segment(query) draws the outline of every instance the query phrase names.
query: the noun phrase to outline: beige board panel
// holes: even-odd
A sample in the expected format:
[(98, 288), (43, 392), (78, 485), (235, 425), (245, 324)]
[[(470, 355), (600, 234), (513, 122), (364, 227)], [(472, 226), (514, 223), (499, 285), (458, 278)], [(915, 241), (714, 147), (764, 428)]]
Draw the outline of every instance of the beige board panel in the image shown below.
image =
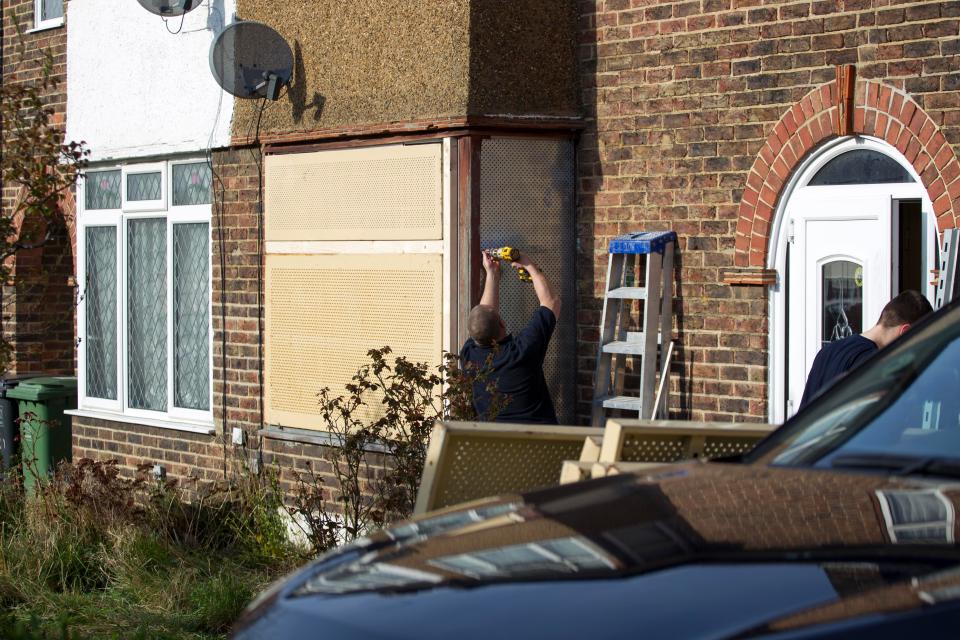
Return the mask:
[[(332, 395), (340, 395), (360, 366), (371, 362), (366, 352), (375, 347), (390, 346), (394, 356), (404, 356), (414, 362), (440, 363), (442, 344), (442, 260), (440, 255), (381, 255), (268, 255), (266, 259), (265, 420), (270, 425), (326, 430), (320, 416), (317, 394), (324, 387), (330, 387)], [(377, 398), (370, 398), (372, 405), (357, 414), (369, 419), (378, 415)]]
[(442, 144), (396, 145), (267, 156), (265, 167), (265, 240), (270, 241), (389, 240), (426, 240), (442, 238)]

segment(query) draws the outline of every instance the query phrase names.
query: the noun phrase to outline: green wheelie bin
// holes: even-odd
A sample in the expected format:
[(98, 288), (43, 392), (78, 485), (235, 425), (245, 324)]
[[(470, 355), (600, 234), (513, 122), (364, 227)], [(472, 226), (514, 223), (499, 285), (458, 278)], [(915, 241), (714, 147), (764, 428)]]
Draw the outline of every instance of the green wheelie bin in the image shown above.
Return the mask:
[(49, 479), (60, 461), (71, 461), (72, 445), (72, 426), (70, 416), (64, 415), (64, 410), (77, 408), (77, 381), (75, 377), (55, 376), (33, 378), (21, 381), (17, 387), (7, 392), (7, 397), (18, 401), (20, 419), (21, 457), (25, 489), (29, 495), (34, 495), (37, 481)]

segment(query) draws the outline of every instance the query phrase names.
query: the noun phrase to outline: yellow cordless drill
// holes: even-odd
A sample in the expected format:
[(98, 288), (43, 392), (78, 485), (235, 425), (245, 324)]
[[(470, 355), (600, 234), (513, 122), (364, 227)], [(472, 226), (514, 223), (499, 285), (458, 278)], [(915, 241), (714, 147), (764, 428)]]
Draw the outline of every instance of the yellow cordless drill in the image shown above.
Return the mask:
[[(508, 262), (514, 262), (520, 259), (520, 253), (518, 249), (508, 246), (484, 250), (492, 258)], [(522, 267), (517, 268), (519, 280), (525, 282), (532, 282), (532, 278), (527, 270)]]

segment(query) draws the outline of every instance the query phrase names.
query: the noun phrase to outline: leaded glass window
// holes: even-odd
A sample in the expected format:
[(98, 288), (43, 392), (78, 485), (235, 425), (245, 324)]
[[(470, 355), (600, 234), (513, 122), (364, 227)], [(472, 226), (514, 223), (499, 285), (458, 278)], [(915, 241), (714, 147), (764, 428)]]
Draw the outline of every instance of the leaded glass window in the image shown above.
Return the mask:
[(117, 399), (117, 249), (116, 228), (111, 226), (87, 227), (85, 241), (86, 285), (84, 289), (86, 336), (86, 394), (92, 397), (113, 400)]
[(167, 407), (167, 395), (166, 248), (166, 220), (161, 218), (131, 220), (128, 224), (127, 249), (127, 301), (128, 404), (132, 408), (165, 411)]
[(201, 410), (209, 410), (209, 364), (208, 360), (209, 326), (209, 225), (205, 223), (174, 224), (173, 259), (174, 263), (173, 301), (174, 313), (174, 404), (178, 407)]
[(85, 200), (84, 204), (86, 210), (120, 209), (121, 205), (121, 194), (120, 190), (121, 176), (121, 170), (112, 170), (108, 171), (91, 171), (86, 174), (84, 184)]
[(863, 331), (863, 324), (862, 320), (864, 275), (862, 266), (852, 261), (836, 260), (823, 265), (821, 269), (821, 309), (822, 319), (821, 336), (822, 346), (834, 341), (840, 340)]
[(211, 172), (209, 163), (200, 160), (185, 162), (155, 162), (87, 172), (84, 180), (85, 190), (78, 215), (84, 260), (79, 278), (83, 284), (83, 333), (80, 337), (81, 381), (80, 408), (115, 412), (150, 411), (158, 418), (195, 423), (211, 421), (210, 342), (210, 234)]
[(127, 175), (127, 201), (151, 201), (160, 200), (162, 196), (162, 178), (160, 172), (152, 172), (148, 173), (132, 173)]
[(908, 183), (915, 181), (908, 171), (897, 162), (883, 153), (868, 149), (858, 149), (843, 153), (830, 160), (819, 170), (809, 182), (809, 186), (840, 185), (873, 184)]
[(211, 204), (212, 171), (209, 163), (205, 162), (178, 164), (172, 166), (173, 206)]

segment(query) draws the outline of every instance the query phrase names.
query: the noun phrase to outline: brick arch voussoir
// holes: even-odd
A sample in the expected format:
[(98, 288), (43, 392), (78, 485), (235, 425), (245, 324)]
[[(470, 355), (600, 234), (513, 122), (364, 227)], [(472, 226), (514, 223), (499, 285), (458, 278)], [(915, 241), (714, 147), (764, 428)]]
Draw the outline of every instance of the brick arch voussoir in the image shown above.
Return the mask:
[[(780, 195), (789, 178), (808, 154), (826, 140), (836, 137), (837, 105), (836, 84), (831, 82), (814, 89), (784, 114), (773, 128), (750, 169), (739, 207), (735, 243), (735, 267), (762, 268), (766, 265), (773, 217)], [(853, 132), (882, 139), (898, 149), (915, 168), (929, 194), (940, 230), (960, 225), (960, 162), (933, 120), (906, 93), (877, 81), (857, 82), (853, 122)]]
[[(75, 196), (72, 190), (67, 190), (58, 198), (58, 209), (69, 239), (73, 273), (76, 274), (77, 262), (77, 242), (76, 203)], [(19, 236), (25, 222), (25, 217), (22, 210), (12, 217), (12, 231), (14, 236)], [(35, 257), (42, 252), (42, 247), (35, 250), (30, 250), (9, 256), (4, 263), (10, 269), (16, 269), (18, 255), (29, 253)], [(21, 187), (17, 193), (15, 208), (19, 209), (19, 204), (27, 197), (28, 191), (26, 187)]]

